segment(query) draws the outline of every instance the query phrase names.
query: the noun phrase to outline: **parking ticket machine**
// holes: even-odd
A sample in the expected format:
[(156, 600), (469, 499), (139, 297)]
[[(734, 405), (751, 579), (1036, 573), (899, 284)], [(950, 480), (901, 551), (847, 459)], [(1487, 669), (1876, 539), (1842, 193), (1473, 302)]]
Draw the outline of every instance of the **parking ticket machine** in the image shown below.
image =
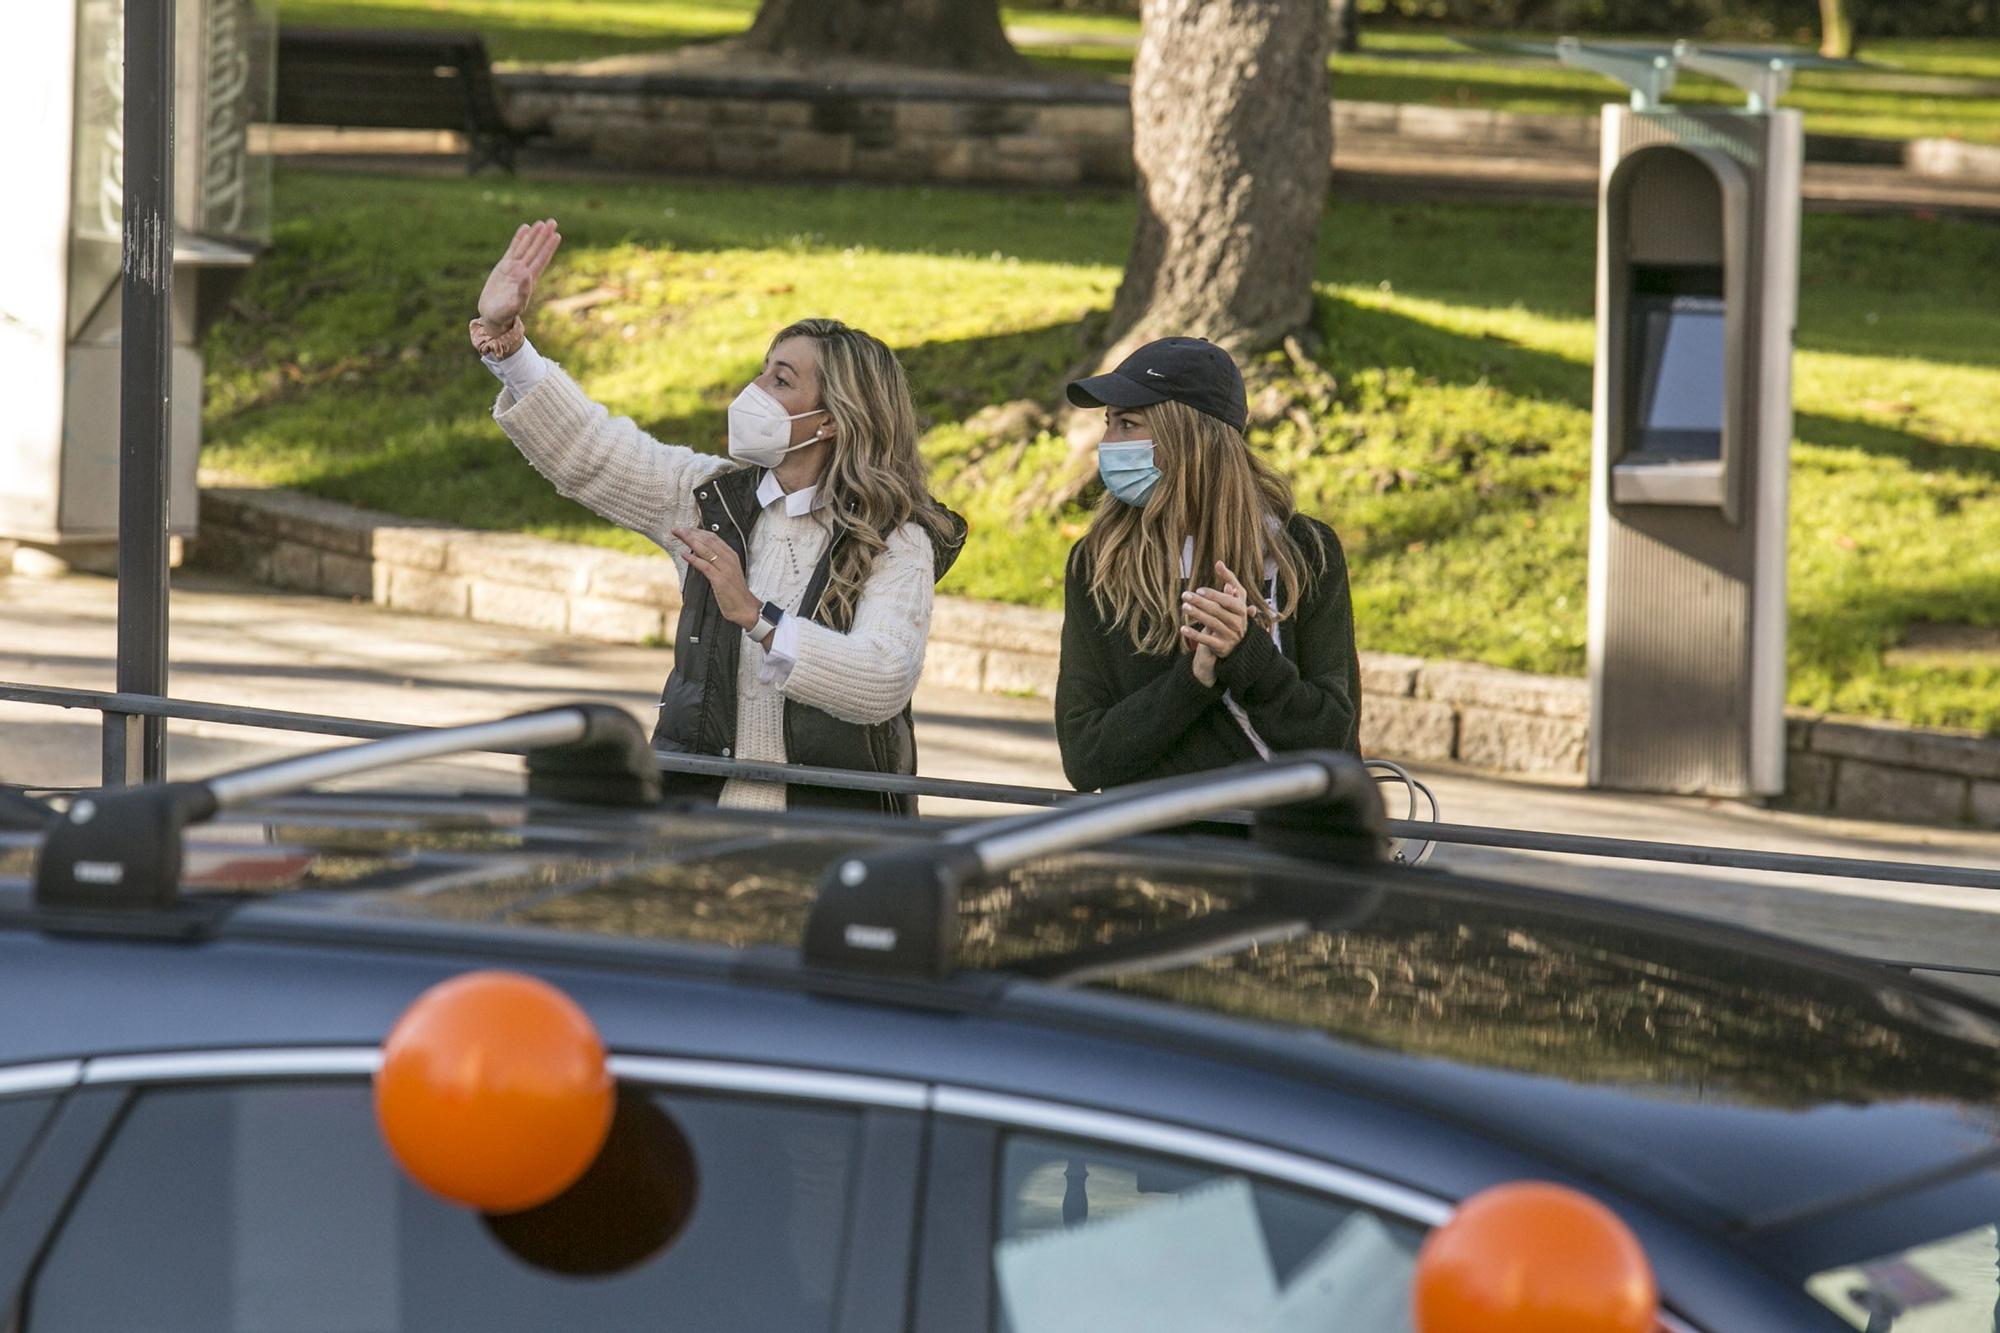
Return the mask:
[[(0, 121), (9, 127), (7, 237), (10, 261), (0, 267), (0, 388), (9, 409), (0, 415), (0, 538), (66, 549), (111, 542), (117, 537), (122, 226), (123, 0), (35, 0), (10, 8), (8, 40), (0, 46)], [(251, 0), (177, 0), (175, 194), (170, 526), (177, 535), (192, 532), (201, 398), (200, 335), (230, 284), (270, 238), (270, 162), (251, 151), (250, 126), (270, 120), (275, 29)]]
[[(1791, 364), (1796, 306), (1802, 129), (1799, 113), (1775, 107), (1797, 66), (1831, 64), (1800, 52), (1564, 41), (1551, 46), (1503, 42), (1509, 50), (1547, 56), (1612, 77), (1630, 88), (1630, 101), (1603, 111), (1589, 589), (1590, 781), (1596, 787), (1738, 796), (1778, 794), (1784, 787), (1787, 503), (1792, 419)], [(1666, 100), (1678, 74), (1690, 70), (1732, 83), (1749, 94), (1742, 109), (1688, 108)]]
[(1802, 129), (1795, 110), (1699, 111), (1610, 106), (1604, 114), (1590, 582), (1591, 783), (1628, 789), (1744, 796), (1784, 790), (1787, 518)]

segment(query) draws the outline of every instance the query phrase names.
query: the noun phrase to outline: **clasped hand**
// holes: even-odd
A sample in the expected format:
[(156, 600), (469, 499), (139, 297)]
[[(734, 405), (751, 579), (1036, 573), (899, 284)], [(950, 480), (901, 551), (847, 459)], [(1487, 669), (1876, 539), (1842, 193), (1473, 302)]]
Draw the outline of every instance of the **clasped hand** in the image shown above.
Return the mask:
[(1217, 663), (1232, 653), (1248, 630), (1251, 616), (1242, 582), (1219, 560), (1214, 567), (1220, 585), (1219, 589), (1203, 587), (1183, 592), (1181, 605), (1184, 621), (1180, 631), (1184, 639), (1194, 645), (1192, 668), (1197, 680), (1205, 686), (1215, 685)]

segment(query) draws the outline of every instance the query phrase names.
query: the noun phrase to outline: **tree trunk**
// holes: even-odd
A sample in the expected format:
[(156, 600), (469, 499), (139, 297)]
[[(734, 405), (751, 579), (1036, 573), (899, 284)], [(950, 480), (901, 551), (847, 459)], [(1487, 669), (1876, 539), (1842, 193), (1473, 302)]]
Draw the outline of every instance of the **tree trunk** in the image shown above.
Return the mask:
[(746, 49), (804, 59), (857, 58), (923, 67), (994, 73), (1018, 73), (1030, 67), (1009, 42), (1000, 15), (999, 0), (763, 0), (756, 18), (741, 43)]
[(1331, 175), (1332, 132), (1327, 61), (1328, 5), (1294, 0), (1144, 0), (1132, 98), (1139, 209), (1135, 238), (1109, 326), (1110, 360), (1153, 336), (1203, 336), (1241, 353), (1269, 348), (1310, 323), (1316, 234)]
[[(1099, 354), (1073, 369), (1079, 374), (1115, 364), (1138, 345), (1160, 336), (1206, 337), (1240, 357), (1286, 343), (1295, 332), (1310, 336), (1317, 230), (1330, 183), (1333, 139), (1328, 68), (1329, 3), (1317, 0), (1143, 0), (1141, 39), (1134, 68), (1132, 102), (1139, 203), (1136, 234)], [(1018, 496), (1015, 511), (1022, 514), (1074, 501), (1096, 476), (1092, 462), (1102, 415), (1078, 410), (1067, 416), (1068, 461)]]
[(1849, 0), (1819, 0), (1821, 19), (1821, 35), (1820, 54), (1834, 58), (1851, 58), (1855, 50), (1855, 29)]
[(1360, 50), (1359, 13), (1356, 0), (1330, 0), (1330, 42), (1332, 50), (1344, 54), (1354, 54)]

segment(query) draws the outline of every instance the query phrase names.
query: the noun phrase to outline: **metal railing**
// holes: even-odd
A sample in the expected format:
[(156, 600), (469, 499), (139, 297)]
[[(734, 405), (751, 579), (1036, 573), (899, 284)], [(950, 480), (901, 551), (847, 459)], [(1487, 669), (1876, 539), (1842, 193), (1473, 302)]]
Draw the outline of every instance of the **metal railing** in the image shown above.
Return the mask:
[[(1768, 851), (1491, 827), (1389, 819), (1385, 831), (1396, 838), (1542, 854), (1592, 857), (1704, 868), (1905, 883), (2000, 891), (2000, 869)], [(429, 726), (166, 698), (140, 694), (0, 682), (0, 701), (89, 709), (108, 717), (152, 717), (304, 734), (369, 740), (436, 729)], [(1089, 797), (1076, 792), (1041, 787), (877, 773), (664, 752), (655, 755), (662, 771), (708, 777), (799, 784), (991, 804), (1049, 807)], [(18, 790), (51, 790), (12, 782)]]

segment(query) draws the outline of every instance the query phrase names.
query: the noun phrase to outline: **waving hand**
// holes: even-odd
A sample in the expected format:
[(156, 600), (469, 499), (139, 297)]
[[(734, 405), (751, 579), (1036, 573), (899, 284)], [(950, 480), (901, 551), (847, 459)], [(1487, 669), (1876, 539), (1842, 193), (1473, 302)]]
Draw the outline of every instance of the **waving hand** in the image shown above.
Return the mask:
[(530, 302), (536, 282), (560, 246), (562, 239), (555, 219), (544, 219), (518, 228), (508, 248), (488, 276), (478, 302), (479, 318), (489, 332), (498, 335), (510, 328)]

